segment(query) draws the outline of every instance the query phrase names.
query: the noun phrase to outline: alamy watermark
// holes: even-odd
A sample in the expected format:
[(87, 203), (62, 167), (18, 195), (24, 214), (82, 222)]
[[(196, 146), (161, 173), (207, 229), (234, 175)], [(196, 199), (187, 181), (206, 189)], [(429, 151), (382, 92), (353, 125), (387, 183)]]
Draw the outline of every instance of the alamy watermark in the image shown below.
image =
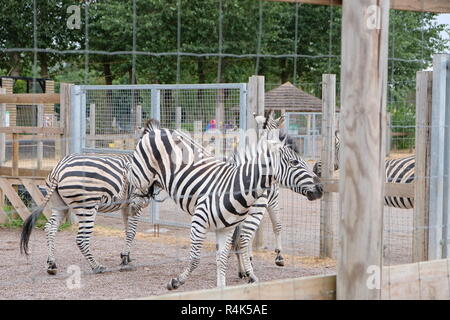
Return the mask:
[(71, 30), (76, 29), (80, 29), (81, 27), (81, 13), (80, 15), (81, 10), (79, 5), (69, 5), (66, 12), (70, 15), (67, 20), (66, 24), (69, 29)]
[(381, 289), (381, 270), (380, 266), (376, 265), (371, 265), (367, 268), (366, 272), (368, 275), (366, 282), (366, 285), (369, 290), (377, 290)]

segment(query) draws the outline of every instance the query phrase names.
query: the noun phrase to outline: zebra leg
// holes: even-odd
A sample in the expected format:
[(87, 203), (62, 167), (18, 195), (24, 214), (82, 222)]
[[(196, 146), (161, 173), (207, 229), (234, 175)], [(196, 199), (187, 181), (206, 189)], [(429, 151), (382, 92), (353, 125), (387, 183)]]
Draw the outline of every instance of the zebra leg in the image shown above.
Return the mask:
[(204, 242), (206, 238), (206, 234), (207, 230), (204, 224), (205, 223), (204, 218), (198, 217), (204, 214), (204, 212), (197, 209), (192, 219), (190, 234), (191, 245), (189, 263), (188, 267), (176, 278), (172, 278), (167, 285), (167, 289), (170, 290), (176, 289), (184, 283), (192, 272), (192, 271), (196, 269), (200, 261), (200, 252)]
[(79, 219), (79, 226), (78, 233), (76, 239), (76, 243), (84, 257), (88, 260), (88, 262), (94, 273), (101, 273), (107, 270), (106, 268), (98, 263), (94, 258), (90, 250), (90, 237), (95, 223), (95, 219), (97, 211), (97, 208), (90, 209), (86, 209), (74, 209), (75, 213)]
[(226, 279), (225, 274), (227, 266), (228, 258), (232, 243), (233, 235), (234, 230), (229, 228), (225, 229), (216, 230), (216, 236), (217, 250), (216, 254), (217, 274), (217, 287), (226, 287)]
[(242, 250), (240, 245), (241, 229), (241, 225), (239, 225), (235, 227), (233, 235), (232, 245), (232, 249), (235, 253), (237, 258), (238, 266), (238, 275), (241, 279), (246, 277), (245, 268), (242, 254)]
[(277, 255), (275, 259), (275, 264), (278, 266), (284, 266), (284, 259), (282, 255), (281, 254), (282, 247), (281, 234), (282, 226), (279, 220), (279, 210), (278, 206), (269, 206), (268, 209), (269, 216), (271, 220), (272, 224), (273, 231), (275, 235), (276, 242), (276, 246), (275, 251)]
[[(124, 220), (126, 219), (126, 224), (125, 222), (126, 230), (125, 245), (123, 250), (121, 254), (121, 258), (122, 260), (120, 270), (125, 271), (131, 270), (134, 268), (127, 266), (131, 261), (130, 254), (131, 246), (136, 234), (136, 229), (139, 217), (141, 213), (141, 210), (137, 210), (133, 215), (128, 213), (135, 211), (129, 208), (127, 209), (122, 209), (122, 213), (124, 217)], [(125, 214), (127, 217), (125, 219)]]
[(54, 254), (55, 250), (55, 237), (59, 226), (62, 220), (69, 210), (66, 209), (52, 209), (52, 215), (50, 219), (46, 224), (44, 229), (46, 233), (47, 241), (48, 254), (47, 265), (48, 263), (47, 269), (47, 273), (54, 276), (57, 272), (57, 267), (55, 262), (55, 258)]
[(239, 239), (244, 267), (245, 275), (248, 279), (249, 283), (256, 282), (259, 280), (254, 273), (252, 261), (252, 241), (257, 229), (259, 226), (265, 210), (265, 207), (252, 207), (250, 211), (251, 212), (244, 222), (243, 221), (241, 225), (242, 231)]

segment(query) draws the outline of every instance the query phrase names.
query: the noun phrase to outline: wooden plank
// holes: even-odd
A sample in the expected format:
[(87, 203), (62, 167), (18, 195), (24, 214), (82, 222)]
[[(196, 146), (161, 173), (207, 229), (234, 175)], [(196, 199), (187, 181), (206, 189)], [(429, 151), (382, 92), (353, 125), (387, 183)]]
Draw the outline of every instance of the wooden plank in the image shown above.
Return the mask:
[[(389, 0), (366, 0), (356, 1), (344, 0), (342, 11), (342, 29), (347, 31), (342, 33), (341, 74), (341, 106), (342, 104), (340, 129), (342, 134), (341, 147), (340, 190), (340, 215), (339, 234), (340, 252), (337, 268), (337, 298), (346, 300), (350, 299), (381, 299), (381, 289), (367, 287), (368, 268), (375, 266), (382, 267), (382, 230), (384, 176), (386, 109), (387, 75), (387, 56), (389, 9)], [(378, 25), (368, 26), (365, 13), (369, 6), (379, 6)]]
[(56, 103), (54, 104), (60, 103), (60, 95), (56, 93), (44, 93), (42, 94), (8, 94), (0, 95), (0, 103), (17, 104), (51, 104)]
[[(44, 178), (47, 177), (50, 172), (50, 170), (40, 170), (25, 168), (19, 168), (18, 171), (18, 175), (16, 176), (33, 176), (40, 177)], [(12, 173), (12, 168), (10, 167), (0, 167), (0, 176), (14, 176)]]
[[(391, 2), (390, 9), (408, 11), (428, 12), (439, 13), (450, 13), (450, 4), (448, 0), (396, 0)], [(284, 2), (297, 2), (306, 4), (325, 5), (342, 5), (342, 0), (267, 0), (265, 1)]]
[[(36, 180), (35, 180), (23, 178), (19, 180), (21, 181), (21, 182), (29, 193), (30, 195), (38, 206), (41, 206), (43, 203), (45, 198), (39, 189), (36, 184)], [(43, 211), (43, 212), (47, 219), (51, 219), (50, 218), (52, 214), (51, 209), (47, 206), (46, 206)]]
[(221, 299), (232, 300), (331, 300), (335, 298), (336, 279), (336, 275), (321, 275), (319, 276), (314, 276), (290, 279), (277, 280), (247, 285), (229, 286), (230, 287), (201, 290), (140, 298), (140, 300), (215, 300)]
[(385, 267), (383, 269), (382, 299), (403, 300), (411, 299), (420, 300), (450, 300), (450, 284), (449, 280), (450, 270), (450, 259), (442, 259), (444, 260), (423, 261), (423, 262)]
[[(314, 276), (270, 281), (247, 285), (229, 286), (230, 287), (200, 290), (139, 298), (139, 300), (219, 300), (223, 299), (234, 300), (294, 300), (332, 300), (336, 298), (336, 275), (320, 275)], [(382, 271), (382, 277), (381, 298), (387, 300), (426, 299), (439, 299), (446, 300), (450, 299), (450, 285), (449, 281), (450, 269), (450, 259), (430, 261), (392, 266), (383, 266)]]
[[(327, 181), (332, 179), (334, 171), (335, 153), (335, 116), (336, 94), (336, 75), (332, 74), (324, 74), (322, 77), (322, 148), (321, 152), (322, 174), (322, 181)], [(333, 223), (332, 219), (333, 207), (333, 192), (325, 192), (320, 202), (320, 258), (332, 257), (333, 249)]]
[(9, 200), (14, 208), (22, 219), (25, 220), (30, 214), (30, 213), (28, 209), (24, 204), (10, 183), (4, 178), (0, 178), (0, 188), (2, 189), (6, 196)]
[(13, 134), (15, 133), (18, 134), (64, 134), (64, 128), (50, 127), (44, 127), (40, 128), (36, 127), (25, 127), (13, 126), (11, 127), (0, 127), (0, 133)]
[(432, 98), (431, 92), (432, 88), (432, 71), (419, 71), (416, 77), (416, 135), (415, 139), (416, 143), (415, 162), (415, 188), (413, 226), (413, 262), (427, 260), (428, 256), (428, 228), (429, 204), (429, 177), (430, 145)]

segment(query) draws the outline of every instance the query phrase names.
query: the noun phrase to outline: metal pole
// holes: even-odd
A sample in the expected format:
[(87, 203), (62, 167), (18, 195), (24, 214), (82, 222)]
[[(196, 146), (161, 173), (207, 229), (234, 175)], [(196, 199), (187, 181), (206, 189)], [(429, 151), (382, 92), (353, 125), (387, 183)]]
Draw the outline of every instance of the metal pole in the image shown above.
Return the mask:
[[(160, 118), (160, 90), (153, 88), (151, 90), (151, 117), (156, 120), (161, 121)], [(151, 223), (155, 225), (155, 224), (159, 224), (159, 203), (155, 201), (151, 201), (151, 205), (149, 206)]]

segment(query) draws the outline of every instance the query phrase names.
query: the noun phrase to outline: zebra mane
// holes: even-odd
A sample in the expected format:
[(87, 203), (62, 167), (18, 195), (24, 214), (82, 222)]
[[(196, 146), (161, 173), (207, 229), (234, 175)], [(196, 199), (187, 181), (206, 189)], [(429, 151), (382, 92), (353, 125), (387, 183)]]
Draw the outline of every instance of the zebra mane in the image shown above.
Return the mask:
[(157, 120), (153, 118), (151, 118), (147, 120), (144, 126), (144, 130), (142, 135), (146, 134), (147, 132), (154, 131), (161, 128), (160, 122)]
[(280, 135), (279, 137), (281, 141), (285, 141), (285, 146), (286, 146), (291, 149), (298, 154), (300, 154), (301, 150), (299, 149), (292, 136), (289, 135), (285, 129), (280, 129)]

